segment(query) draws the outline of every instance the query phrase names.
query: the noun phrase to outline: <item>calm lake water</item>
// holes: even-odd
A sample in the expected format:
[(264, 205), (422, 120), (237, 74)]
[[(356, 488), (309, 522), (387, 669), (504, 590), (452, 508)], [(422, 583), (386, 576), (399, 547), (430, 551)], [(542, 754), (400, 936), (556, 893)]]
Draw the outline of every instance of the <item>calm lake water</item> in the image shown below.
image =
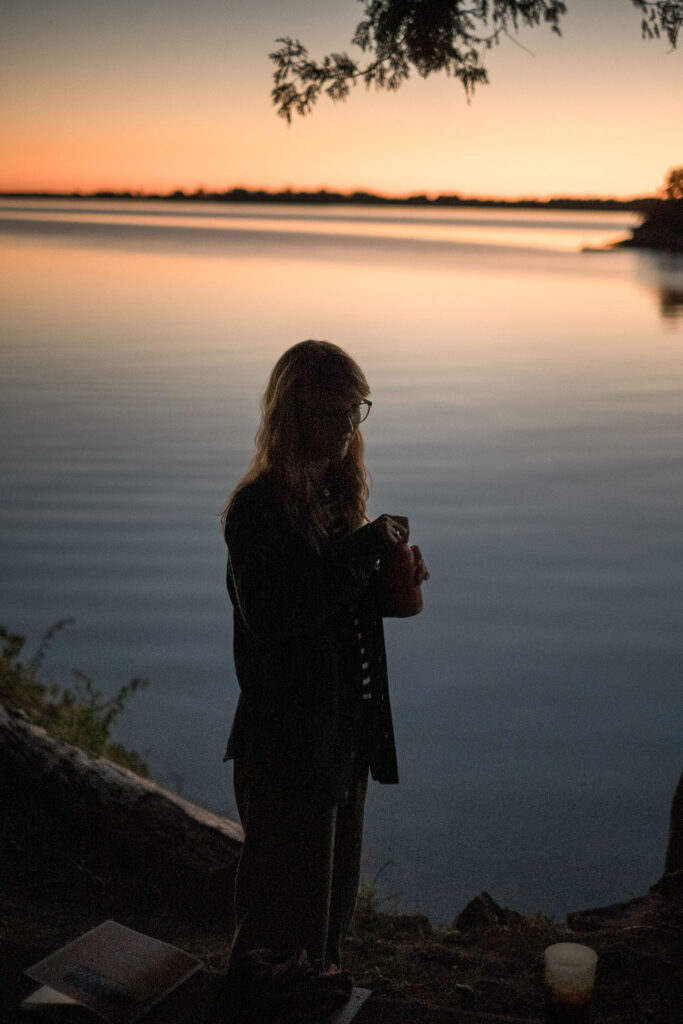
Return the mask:
[(237, 695), (218, 512), (251, 457), (260, 393), (280, 351), (306, 336), (333, 339), (357, 357), (372, 383), (373, 412), (364, 429), (373, 484), (371, 511), (406, 514), (432, 572), (421, 617), (386, 624), (402, 784), (371, 787), (366, 838), (366, 877), (401, 895), (399, 905), (445, 923), (482, 889), (516, 910), (553, 914), (639, 895), (662, 874), (670, 803), (681, 766), (681, 621), (683, 606), (683, 260), (631, 251), (582, 252), (628, 234), (630, 215), (553, 212), (245, 206), (0, 199), (0, 293), (2, 301), (0, 623), (29, 637), (29, 651), (55, 619), (76, 618), (52, 645), (46, 668), (56, 681), (78, 666), (108, 695), (136, 674), (151, 680), (122, 717), (118, 737), (144, 754), (156, 779), (217, 811), (233, 814), (231, 769), (221, 759)]

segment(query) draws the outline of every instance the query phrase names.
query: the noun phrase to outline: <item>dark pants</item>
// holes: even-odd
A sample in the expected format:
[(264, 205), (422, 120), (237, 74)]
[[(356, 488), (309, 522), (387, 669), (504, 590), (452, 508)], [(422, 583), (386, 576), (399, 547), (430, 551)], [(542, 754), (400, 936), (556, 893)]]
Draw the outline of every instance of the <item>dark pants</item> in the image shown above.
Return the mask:
[(232, 962), (252, 949), (267, 948), (280, 952), (305, 948), (310, 960), (319, 959), (340, 965), (342, 947), (353, 913), (359, 884), (364, 807), (368, 772), (364, 765), (355, 770), (348, 800), (339, 807), (309, 802), (303, 792), (295, 798), (282, 792), (278, 785), (235, 760), (234, 785), (238, 808), (245, 834), (235, 885), (235, 932), (231, 953)]

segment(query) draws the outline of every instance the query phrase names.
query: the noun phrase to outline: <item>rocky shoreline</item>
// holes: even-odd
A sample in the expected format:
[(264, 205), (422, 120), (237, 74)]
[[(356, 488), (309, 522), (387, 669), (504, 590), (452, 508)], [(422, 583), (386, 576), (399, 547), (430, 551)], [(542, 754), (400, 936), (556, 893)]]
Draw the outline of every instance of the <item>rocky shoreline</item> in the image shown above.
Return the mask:
[[(105, 759), (88, 756), (32, 724), (22, 712), (0, 710), (0, 802), (3, 818), (2, 862), (3, 890), (0, 902), (0, 1019), (6, 1024), (19, 1020), (18, 1004), (32, 987), (22, 970), (66, 942), (109, 917), (179, 946), (203, 959), (208, 987), (224, 970), (230, 931), (230, 895), (240, 839), (240, 826), (206, 812)], [(619, 906), (577, 911), (564, 924), (503, 909), (486, 893), (474, 898), (448, 929), (435, 929), (424, 916), (385, 914), (371, 892), (361, 898), (345, 955), (356, 984), (372, 989), (367, 1020), (408, 1022), (542, 1020), (542, 951), (547, 944), (573, 938), (593, 946), (601, 958), (595, 1024), (674, 1024), (679, 977), (675, 950), (683, 945), (683, 862), (682, 793), (679, 785), (672, 812), (671, 835), (663, 878), (647, 894)]]
[(632, 237), (617, 243), (617, 248), (641, 248), (676, 253), (683, 253), (683, 199), (670, 199), (659, 202), (646, 212), (646, 219), (632, 231)]

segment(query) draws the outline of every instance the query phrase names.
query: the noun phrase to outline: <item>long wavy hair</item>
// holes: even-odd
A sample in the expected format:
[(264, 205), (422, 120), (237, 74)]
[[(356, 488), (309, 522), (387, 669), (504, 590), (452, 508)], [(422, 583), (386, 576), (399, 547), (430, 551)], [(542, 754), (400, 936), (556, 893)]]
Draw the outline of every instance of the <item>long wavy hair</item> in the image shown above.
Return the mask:
[[(223, 526), (232, 501), (240, 489), (266, 472), (273, 479), (284, 513), (292, 528), (303, 537), (314, 550), (320, 551), (326, 542), (328, 522), (320, 491), (320, 481), (314, 479), (311, 471), (310, 444), (311, 420), (313, 413), (326, 399), (336, 395), (348, 396), (350, 404), (365, 398), (370, 394), (369, 384), (357, 363), (339, 347), (327, 341), (306, 340), (292, 346), (279, 358), (272, 371), (261, 401), (261, 421), (255, 438), (256, 450), (250, 466), (229, 498), (221, 520)], [(369, 493), (362, 435), (357, 429), (351, 439), (346, 455), (335, 467), (336, 512), (345, 530), (351, 531), (361, 526), (366, 519), (366, 505)]]

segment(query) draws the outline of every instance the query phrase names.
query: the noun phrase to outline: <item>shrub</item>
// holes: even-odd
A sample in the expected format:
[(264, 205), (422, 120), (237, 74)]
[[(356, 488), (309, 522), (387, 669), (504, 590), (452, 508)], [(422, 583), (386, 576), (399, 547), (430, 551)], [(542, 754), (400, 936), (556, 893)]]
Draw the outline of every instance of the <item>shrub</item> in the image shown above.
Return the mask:
[(147, 685), (147, 680), (136, 677), (120, 688), (113, 697), (106, 698), (95, 687), (91, 678), (78, 669), (71, 669), (75, 681), (73, 689), (56, 684), (42, 682), (39, 676), (47, 652), (56, 635), (74, 619), (58, 620), (41, 638), (35, 653), (26, 665), (20, 659), (25, 643), (25, 638), (0, 626), (2, 649), (0, 656), (0, 702), (10, 709), (22, 711), (31, 722), (44, 728), (50, 734), (78, 747), (87, 753), (105, 757), (144, 776), (148, 775), (147, 765), (139, 755), (111, 738), (111, 727), (123, 711), (132, 695)]

